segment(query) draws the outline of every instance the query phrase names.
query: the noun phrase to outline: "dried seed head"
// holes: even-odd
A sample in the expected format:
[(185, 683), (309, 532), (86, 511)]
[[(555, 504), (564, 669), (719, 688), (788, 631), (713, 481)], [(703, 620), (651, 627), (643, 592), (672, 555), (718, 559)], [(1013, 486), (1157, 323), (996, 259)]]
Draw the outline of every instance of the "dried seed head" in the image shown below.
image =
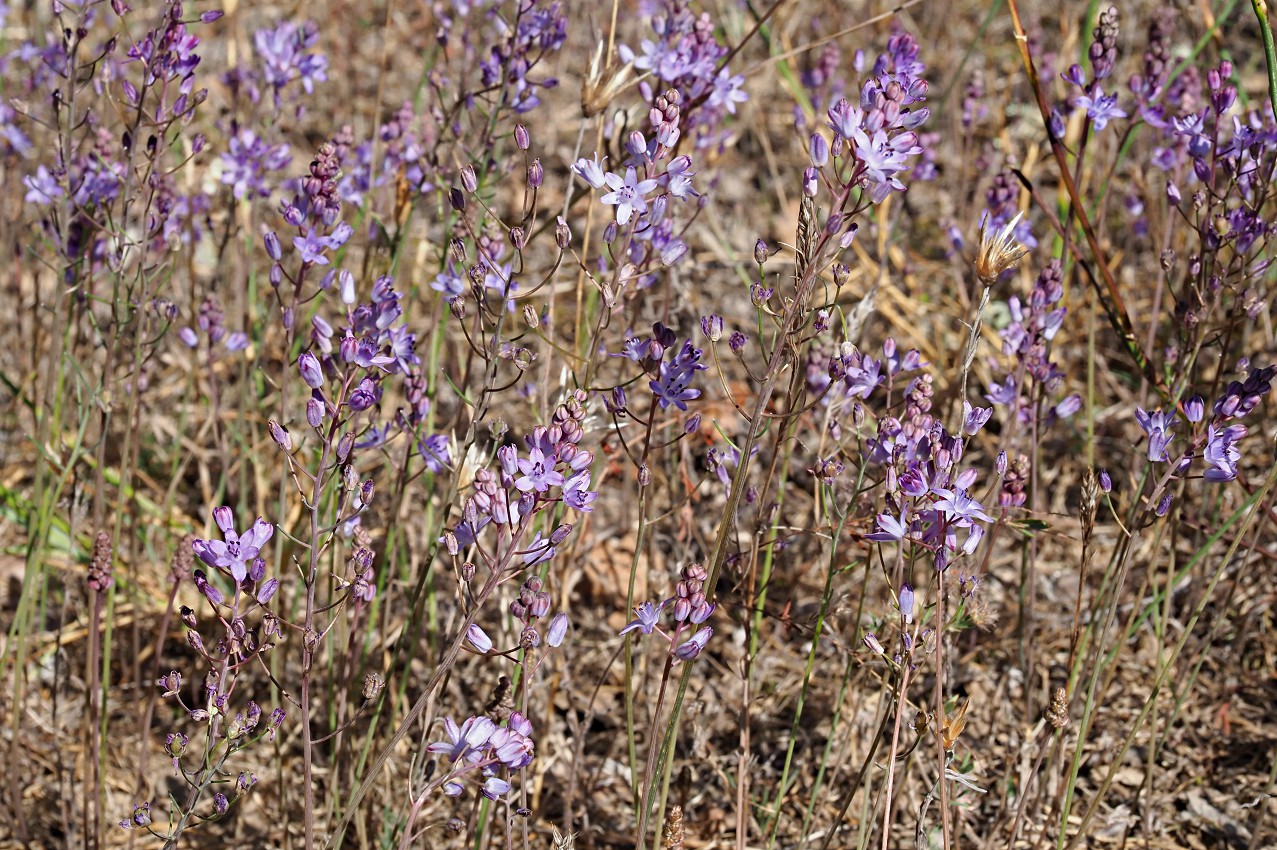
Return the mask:
[(556, 828), (552, 826), (552, 830), (554, 850), (574, 850), (574, 843), (578, 833), (572, 833), (562, 834)]
[(1027, 249), (1016, 241), (1013, 234), (1023, 214), (1018, 214), (996, 233), (989, 232), (986, 222), (981, 225), (979, 248), (975, 264), (977, 274), (984, 286), (991, 286), (1002, 273), (1015, 266), (1027, 253)]
[(1079, 510), (1084, 542), (1089, 541), (1094, 529), (1094, 525), (1097, 509), (1099, 486), (1099, 482), (1093, 469), (1087, 469), (1083, 476), (1081, 497)]
[(601, 41), (591, 61), (590, 70), (582, 82), (580, 103), (584, 115), (587, 119), (603, 112), (630, 81), (632, 63), (614, 66), (609, 62), (607, 66), (603, 66), (604, 45)]
[(684, 850), (684, 835), (683, 812), (682, 806), (676, 804), (671, 806), (666, 819), (664, 830), (663, 847), (667, 850)]
[(370, 672), (365, 675), (362, 690), (362, 695), (365, 701), (370, 701), (375, 700), (380, 694), (384, 687), (384, 679), (380, 673), (374, 672)]
[(110, 534), (101, 530), (96, 537), (91, 561), (88, 569), (87, 582), (92, 591), (99, 594), (105, 592), (113, 583), (112, 571), (113, 567), (113, 549)]
[(1069, 725), (1068, 703), (1066, 690), (1058, 687), (1054, 692), (1045, 716), (1054, 728), (1061, 729)]

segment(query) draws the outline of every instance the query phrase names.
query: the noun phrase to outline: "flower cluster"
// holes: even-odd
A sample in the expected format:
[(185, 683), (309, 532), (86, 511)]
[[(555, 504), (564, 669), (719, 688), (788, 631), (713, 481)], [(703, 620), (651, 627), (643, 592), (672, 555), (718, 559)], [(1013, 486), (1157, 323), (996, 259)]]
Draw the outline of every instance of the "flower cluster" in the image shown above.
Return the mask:
[[(1189, 423), (1198, 427), (1189, 447), (1175, 459), (1171, 471), (1177, 475), (1187, 472), (1199, 449), (1206, 466), (1201, 476), (1208, 481), (1221, 482), (1235, 480), (1241, 454), (1236, 445), (1248, 432), (1247, 426), (1237, 420), (1249, 414), (1271, 390), (1273, 378), (1277, 375), (1277, 365), (1258, 369), (1250, 368), (1244, 381), (1232, 381), (1212, 406), (1209, 418), (1204, 400), (1199, 396), (1191, 397), (1183, 406), (1184, 414)], [(1149, 413), (1137, 406), (1135, 414), (1137, 422), (1148, 437), (1147, 456), (1153, 462), (1171, 462), (1170, 449), (1179, 419), (1174, 414), (1156, 410)]]
[[(270, 92), (274, 109), (278, 112), (284, 103), (286, 91), (292, 83), (299, 82), (306, 95), (313, 93), (316, 83), (327, 81), (328, 58), (314, 49), (319, 40), (319, 26), (313, 21), (299, 22), (284, 20), (272, 27), (255, 31), (253, 40), (258, 67), (253, 68), (239, 67), (226, 74), (226, 84), (234, 91), (243, 91), (252, 103), (259, 103), (264, 88)], [(303, 108), (298, 104), (295, 115), (300, 116)]]
[[(932, 553), (936, 570), (945, 569), (955, 556), (973, 554), (985, 532), (983, 525), (993, 521), (980, 502), (970, 495), (979, 478), (975, 468), (959, 468), (968, 438), (978, 432), (990, 417), (992, 411), (964, 405), (964, 418), (960, 434), (950, 434), (931, 413), (931, 376), (924, 373), (911, 381), (906, 391), (902, 418), (886, 417), (879, 420), (877, 435), (868, 441), (868, 459), (887, 466), (886, 495), (889, 510), (876, 515), (875, 531), (865, 536), (876, 542), (906, 542), (920, 546)], [(965, 535), (959, 544), (959, 531)]]
[[(735, 114), (737, 104), (748, 100), (742, 75), (734, 75), (722, 63), (729, 49), (717, 41), (715, 24), (707, 12), (696, 14), (685, 3), (674, 0), (663, 0), (661, 14), (653, 15), (651, 22), (655, 38), (640, 41), (640, 54), (627, 45), (621, 45), (619, 51), (622, 62), (633, 62), (634, 68), (650, 73), (665, 86), (683, 93), (689, 99), (701, 105), (690, 118), (689, 123), (695, 130), (696, 147), (701, 148), (718, 142), (722, 135), (716, 131), (725, 114)], [(641, 94), (647, 102), (654, 104), (656, 92), (647, 81), (639, 83)]]
[[(1062, 74), (1062, 79), (1081, 90), (1068, 101), (1073, 108), (1084, 110), (1094, 131), (1102, 131), (1111, 120), (1127, 117), (1127, 112), (1117, 107), (1117, 94), (1105, 94), (1102, 87), (1102, 81), (1111, 75), (1115, 65), (1119, 18), (1119, 12), (1114, 5), (1101, 13), (1094, 31), (1088, 53), (1092, 68), (1092, 75), (1088, 78), (1080, 65), (1075, 64)], [(1056, 136), (1062, 135), (1056, 126)]]
[(649, 135), (635, 129), (626, 140), (627, 158), (620, 173), (605, 170), (599, 157), (578, 159), (571, 169), (595, 190), (607, 190), (599, 200), (615, 208), (615, 225), (610, 225), (604, 239), (611, 245), (621, 227), (627, 233), (623, 257), (636, 266), (639, 286), (646, 287), (655, 282), (654, 265), (671, 266), (686, 256), (687, 246), (677, 235), (674, 217), (669, 212), (670, 198), (684, 201), (700, 196), (692, 184), (692, 160), (688, 155), (670, 156), (681, 136), (683, 97), (677, 89), (671, 89), (655, 99), (648, 113)]
[(535, 747), (531, 722), (520, 711), (514, 711), (503, 726), (484, 716), (471, 716), (459, 726), (450, 717), (444, 720), (446, 739), (427, 745), (427, 751), (443, 757), (453, 766), (431, 785), (441, 786), (448, 796), (459, 796), (466, 790), (462, 780), (477, 772), (481, 795), (493, 800), (501, 799), (513, 786), (499, 774), (503, 772), (513, 773), (530, 764), (534, 756)]
[[(641, 365), (646, 372), (653, 376), (647, 384), (662, 409), (673, 407), (687, 412), (687, 402), (699, 397), (701, 391), (691, 386), (695, 373), (709, 368), (702, 362), (703, 350), (693, 346), (690, 340), (685, 340), (679, 348), (677, 334), (670, 328), (657, 321), (650, 337), (628, 336), (619, 355)], [(609, 410), (619, 414), (627, 409), (627, 395), (623, 387), (616, 387), (607, 402)]]
[(876, 359), (862, 352), (853, 344), (845, 342), (837, 346), (832, 352), (810, 358), (807, 371), (807, 383), (814, 393), (827, 393), (822, 400), (832, 405), (840, 405), (868, 398), (879, 386), (886, 385), (889, 393), (903, 373), (917, 370), (923, 365), (920, 353), (913, 348), (901, 355), (895, 339), (888, 337), (882, 345), (883, 358)]
[(228, 150), (221, 155), (222, 169), (220, 182), (231, 187), (233, 196), (239, 200), (268, 197), (273, 189), (272, 172), (280, 171), (288, 166), (292, 158), (287, 144), (271, 145), (249, 129), (243, 129), (229, 140)]
[(870, 77), (862, 86), (858, 105), (842, 98), (827, 111), (827, 125), (833, 133), (832, 143), (821, 133), (812, 134), (809, 144), (808, 194), (814, 194), (819, 176), (830, 162), (834, 163), (837, 185), (855, 185), (867, 188), (874, 204), (884, 200), (891, 191), (905, 191), (900, 175), (910, 168), (910, 159), (924, 152), (916, 129), (929, 118), (929, 108), (917, 106), (926, 99), (929, 84), (921, 76), (926, 67), (918, 59), (919, 45), (912, 35), (900, 33), (889, 39), (887, 52), (879, 56)]
[(1057, 420), (1070, 417), (1080, 409), (1082, 401), (1080, 394), (1071, 394), (1052, 402), (1051, 397), (1058, 396), (1064, 383), (1065, 374), (1050, 358), (1050, 344), (1062, 325), (1067, 309), (1059, 305), (1063, 295), (1063, 274), (1059, 260), (1052, 260), (1040, 273), (1026, 303), (1014, 294), (1008, 300), (1007, 305), (1011, 321), (1001, 332), (1003, 354), (1012, 361), (1004, 381), (992, 383), (986, 397), (991, 403), (1012, 407), (1021, 422), (1030, 422), (1037, 416), (1039, 402), (1046, 405), (1045, 425), (1049, 426)]
[[(518, 527), (541, 506), (550, 502), (559, 502), (576, 511), (589, 512), (598, 493), (590, 490), (593, 453), (579, 446), (584, 434), (581, 424), (585, 417), (585, 393), (576, 390), (567, 401), (556, 407), (550, 427), (538, 426), (525, 438), (525, 449), (522, 453), (511, 443), (497, 449), (498, 470), (481, 469), (476, 472), (472, 493), (466, 500), (462, 519), (452, 531), (454, 546), (465, 547), (476, 541), (480, 532), (490, 524), (500, 527)], [(521, 552), (524, 564), (540, 563), (554, 556), (556, 547), (572, 528), (562, 526), (545, 541), (538, 541)]]
[[(634, 633), (646, 635), (656, 633), (668, 642), (669, 652), (674, 661), (691, 661), (702, 652), (713, 634), (713, 628), (708, 626), (698, 628), (708, 620), (717, 604), (709, 602), (704, 591), (704, 584), (709, 575), (702, 564), (692, 563), (683, 568), (673, 596), (656, 603), (647, 601), (633, 609), (637, 618), (621, 629), (619, 635)], [(673, 626), (667, 631), (659, 626), (661, 614), (667, 607), (672, 613)], [(683, 636), (689, 632), (694, 632), (683, 641)]]
[[(257, 585), (255, 596), (260, 604), (266, 604), (274, 594), (279, 584), (277, 578), (263, 581), (266, 565), (260, 554), (262, 548), (273, 536), (274, 526), (262, 518), (258, 518), (241, 537), (235, 530), (233, 513), (229, 507), (223, 506), (213, 510), (213, 517), (223, 536), (223, 540), (195, 539), (192, 548), (201, 561), (229, 576), (235, 583), (237, 589), (249, 590), (250, 585)], [(196, 584), (213, 605), (223, 602), (220, 591), (202, 579), (202, 572), (195, 571)]]

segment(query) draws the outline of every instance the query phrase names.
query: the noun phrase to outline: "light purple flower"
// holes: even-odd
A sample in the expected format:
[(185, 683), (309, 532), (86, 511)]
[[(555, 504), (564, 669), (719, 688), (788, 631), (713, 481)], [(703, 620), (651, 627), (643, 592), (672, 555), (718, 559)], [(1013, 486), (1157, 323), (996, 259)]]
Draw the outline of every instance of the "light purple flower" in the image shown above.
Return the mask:
[(880, 542), (901, 541), (907, 533), (907, 526), (903, 521), (903, 514), (897, 518), (888, 513), (879, 513), (876, 519), (876, 525), (878, 531), (866, 535), (866, 539)]
[(634, 609), (637, 618), (620, 630), (619, 635), (624, 635), (634, 631), (638, 631), (645, 635), (651, 634), (657, 623), (661, 611), (665, 603), (655, 604), (648, 600)]
[(552, 619), (547, 634), (547, 644), (552, 647), (559, 647), (562, 643), (566, 635), (569, 625), (569, 619), (566, 613), (559, 612)]
[(647, 211), (647, 203), (644, 196), (655, 189), (659, 183), (654, 179), (638, 180), (636, 168), (628, 167), (624, 178), (608, 171), (605, 175), (605, 182), (613, 190), (601, 197), (603, 203), (617, 206), (616, 220), (619, 225), (627, 224), (635, 212), (641, 214)]
[(1126, 118), (1128, 113), (1117, 107), (1117, 95), (1105, 95), (1097, 89), (1094, 97), (1084, 94), (1074, 97), (1071, 102), (1074, 107), (1085, 110), (1096, 131), (1103, 130), (1109, 121), (1119, 118)]
[(223, 534), (224, 541), (196, 539), (191, 546), (196, 555), (208, 565), (227, 571), (237, 583), (243, 581), (248, 575), (249, 562), (257, 558), (262, 546), (272, 538), (274, 527), (260, 516), (242, 537), (237, 534), (232, 524), (232, 514), (228, 507), (223, 506), (214, 510), (214, 518)]
[(1149, 438), (1149, 443), (1147, 456), (1149, 460), (1157, 462), (1165, 462), (1168, 458), (1167, 448), (1174, 435), (1171, 429), (1177, 424), (1177, 419), (1172, 415), (1158, 410), (1151, 413), (1146, 412), (1141, 408), (1137, 407), (1135, 413), (1137, 421)]

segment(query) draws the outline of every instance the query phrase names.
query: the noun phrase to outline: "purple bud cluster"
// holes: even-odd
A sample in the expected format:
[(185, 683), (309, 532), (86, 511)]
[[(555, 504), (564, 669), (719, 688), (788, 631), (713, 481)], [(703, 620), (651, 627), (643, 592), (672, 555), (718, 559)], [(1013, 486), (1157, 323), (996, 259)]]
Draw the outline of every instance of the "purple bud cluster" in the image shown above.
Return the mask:
[(178, 335), (181, 341), (190, 348), (195, 348), (199, 345), (201, 334), (207, 339), (210, 352), (216, 344), (223, 343), (226, 350), (230, 352), (241, 351), (248, 347), (249, 339), (245, 332), (228, 332), (224, 325), (224, 312), (215, 296), (209, 295), (201, 303), (194, 328), (187, 326), (180, 329)]
[[(1020, 213), (1019, 204), (1019, 184), (1011, 171), (1002, 171), (995, 176), (990, 187), (986, 193), (986, 208), (981, 217), (981, 224), (989, 232), (1000, 232)], [(1013, 239), (1030, 250), (1038, 245), (1026, 215), (1020, 218), (1012, 232)]]
[[(704, 591), (704, 584), (709, 575), (702, 564), (692, 563), (683, 568), (673, 596), (658, 603), (645, 602), (633, 609), (637, 618), (621, 629), (619, 635), (634, 633), (646, 635), (658, 634), (668, 642), (668, 650), (674, 661), (691, 661), (702, 652), (713, 634), (713, 627), (701, 626), (709, 619), (717, 604), (709, 602)], [(659, 626), (661, 615), (668, 608), (674, 625), (667, 630)], [(689, 632), (693, 632), (688, 638), (682, 639)]]
[[(531, 576), (522, 584), (518, 598), (510, 604), (510, 613), (522, 626), (520, 633), (520, 646), (525, 649), (533, 649), (541, 644), (541, 635), (537, 625), (538, 620), (548, 616), (552, 602), (549, 592), (543, 589), (543, 582), (540, 577)], [(546, 636), (546, 643), (551, 647), (561, 646), (569, 625), (567, 613), (559, 612), (551, 619)]]
[[(512, 29), (498, 16), (491, 16), (494, 31), (500, 39), (490, 47), (488, 55), (479, 62), (482, 84), (486, 88), (504, 84), (510, 106), (516, 113), (523, 114), (535, 109), (541, 102), (539, 92), (557, 87), (558, 78), (532, 76), (536, 67), (560, 49), (566, 40), (567, 16), (564, 3), (559, 0), (521, 0), (517, 27)], [(450, 37), (452, 28), (446, 26), (439, 36), (441, 40)], [(460, 33), (455, 37), (469, 42), (474, 36)]]
[[(905, 542), (931, 552), (936, 570), (944, 570), (955, 557), (973, 554), (985, 532), (984, 525), (992, 521), (981, 503), (970, 494), (979, 480), (976, 469), (959, 467), (969, 437), (977, 433), (990, 418), (991, 410), (966, 407), (961, 434), (950, 434), (931, 413), (932, 377), (925, 373), (913, 379), (905, 390), (903, 417), (882, 417), (877, 424), (877, 434), (867, 441), (867, 460), (885, 466), (887, 511), (877, 514), (874, 531), (865, 536), (875, 542)], [(959, 532), (965, 534), (960, 543)]]
[(1022, 423), (1032, 422), (1039, 414), (1040, 406), (1045, 407), (1044, 425), (1048, 427), (1057, 420), (1070, 417), (1080, 409), (1082, 400), (1079, 394), (1060, 396), (1066, 374), (1051, 360), (1051, 343), (1063, 324), (1067, 309), (1059, 305), (1063, 295), (1063, 273), (1059, 260), (1053, 260), (1040, 272), (1026, 303), (1014, 294), (1006, 301), (1011, 321), (1001, 332), (1002, 352), (1010, 361), (1005, 379), (991, 384), (986, 399), (994, 404), (1011, 407)]
[[(465, 501), (462, 520), (453, 528), (450, 548), (471, 546), (485, 527), (492, 525), (502, 529), (525, 526), (535, 512), (547, 505), (560, 502), (575, 511), (589, 512), (598, 494), (590, 489), (593, 453), (579, 445), (584, 435), (581, 423), (585, 420), (585, 394), (577, 391), (555, 409), (550, 427), (538, 426), (524, 439), (525, 449), (521, 453), (514, 444), (503, 445), (497, 451), (498, 469), (481, 469), (476, 472), (471, 495)], [(546, 541), (537, 540), (523, 551), (524, 565), (546, 561), (553, 557), (561, 540), (557, 532)]]

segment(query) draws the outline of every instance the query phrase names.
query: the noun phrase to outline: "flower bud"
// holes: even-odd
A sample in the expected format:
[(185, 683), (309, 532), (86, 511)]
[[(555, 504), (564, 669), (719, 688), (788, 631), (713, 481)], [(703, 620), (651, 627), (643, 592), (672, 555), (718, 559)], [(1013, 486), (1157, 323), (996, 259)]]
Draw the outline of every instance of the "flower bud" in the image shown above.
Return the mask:
[(493, 643), (483, 630), (478, 624), (471, 624), (467, 631), (467, 638), (473, 648), (481, 654), (486, 654), (493, 649)]
[(277, 234), (273, 231), (267, 231), (264, 236), (264, 242), (267, 253), (270, 259), (275, 262), (280, 262), (282, 255), (280, 242)]
[(566, 635), (569, 624), (569, 619), (565, 613), (561, 612), (555, 615), (550, 624), (547, 634), (546, 641), (549, 646), (553, 647), (557, 647), (561, 645)]
[(514, 137), (516, 144), (520, 150), (526, 151), (530, 146), (530, 138), (528, 128), (524, 125), (520, 123), (515, 125), (514, 132)]
[(316, 389), (322, 386), (324, 380), (321, 366), (318, 359), (308, 351), (300, 355), (298, 359), (298, 366), (302, 377), (309, 387)]
[(461, 169), (460, 174), (462, 185), (467, 192), (474, 193), (478, 187), (476, 173), (472, 165), (466, 165)]
[(291, 452), (292, 448), (291, 438), (287, 430), (280, 425), (275, 419), (268, 420), (268, 430), (272, 439), (280, 449), (286, 452)]
[(324, 403), (318, 399), (314, 397), (307, 400), (306, 411), (307, 422), (310, 426), (316, 428), (320, 427), (323, 421), (325, 409)]
[(815, 198), (818, 190), (818, 173), (816, 168), (809, 167), (804, 170), (802, 190), (805, 195), (810, 198)]

